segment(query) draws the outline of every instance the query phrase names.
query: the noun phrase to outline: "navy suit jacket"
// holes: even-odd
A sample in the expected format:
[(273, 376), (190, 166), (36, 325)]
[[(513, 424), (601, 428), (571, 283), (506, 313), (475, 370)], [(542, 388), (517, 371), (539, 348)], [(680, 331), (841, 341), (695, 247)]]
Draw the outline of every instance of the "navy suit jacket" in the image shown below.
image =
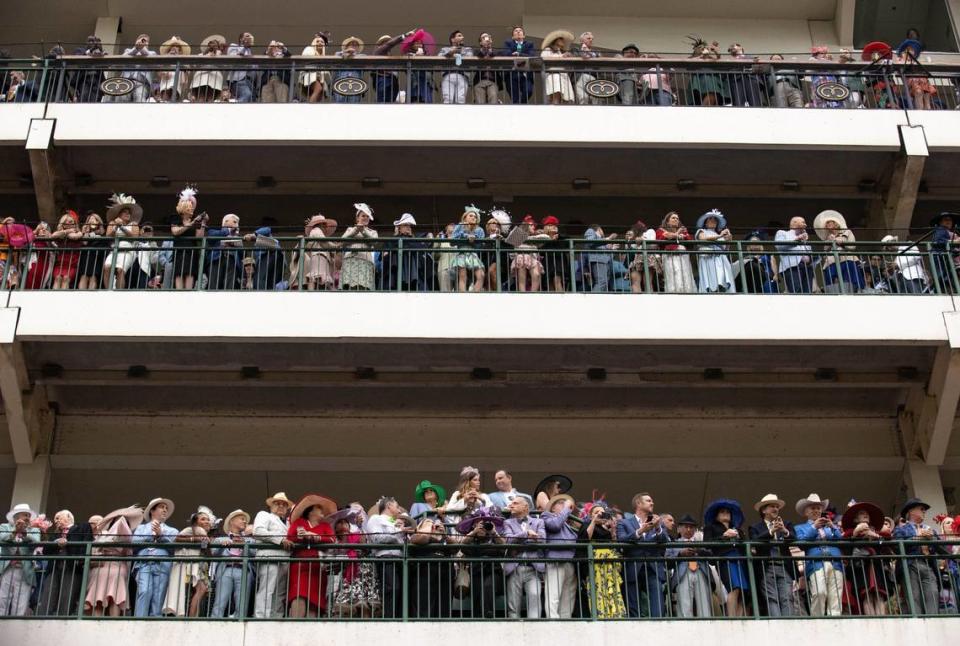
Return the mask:
[[(644, 557), (661, 556), (665, 555), (666, 545), (671, 540), (666, 530), (662, 525), (638, 537), (637, 532), (640, 526), (636, 516), (629, 516), (618, 522), (617, 527), (617, 542), (633, 545), (623, 549), (623, 554), (626, 559)], [(666, 569), (663, 561), (627, 561), (625, 565), (625, 581), (633, 582), (640, 578), (650, 576), (654, 570), (660, 582), (666, 581)]]
[[(528, 41), (522, 41), (519, 57), (530, 57), (534, 56), (534, 46), (532, 42)], [(507, 56), (512, 56), (517, 50), (517, 44), (512, 38), (505, 41), (502, 55)]]

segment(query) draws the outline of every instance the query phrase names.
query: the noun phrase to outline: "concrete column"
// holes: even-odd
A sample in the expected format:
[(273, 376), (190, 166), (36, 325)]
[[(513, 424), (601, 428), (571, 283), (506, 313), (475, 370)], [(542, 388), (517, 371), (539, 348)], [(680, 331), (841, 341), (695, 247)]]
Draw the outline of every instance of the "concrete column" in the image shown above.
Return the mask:
[(47, 513), (48, 517), (52, 518), (52, 513), (45, 509), (49, 491), (51, 469), (48, 455), (38, 456), (31, 464), (18, 464), (14, 482), (11, 506), (21, 503), (28, 503), (35, 511)]
[(881, 187), (882, 197), (873, 202), (868, 217), (868, 227), (881, 230), (875, 232), (878, 239), (888, 232), (903, 238), (910, 226), (926, 159), (929, 155), (922, 126), (899, 126), (901, 141), (901, 151), (895, 162), (888, 181)]
[(931, 506), (927, 516), (931, 521), (936, 514), (947, 513), (947, 508), (939, 467), (929, 465), (918, 459), (908, 459), (905, 464), (904, 473), (904, 482), (906, 486), (906, 498), (918, 498)]
[(119, 39), (120, 17), (111, 17), (98, 17), (97, 20), (94, 34), (101, 39), (105, 54), (115, 54), (120, 53), (116, 44)]
[(855, 0), (838, 0), (836, 4), (835, 17), (834, 21), (837, 40), (838, 44), (842, 47), (853, 48), (855, 8), (856, 3)]
[(53, 134), (56, 122), (54, 119), (32, 119), (25, 146), (30, 162), (39, 216), (51, 224), (51, 228), (55, 228), (56, 220), (60, 213), (59, 207), (63, 199), (63, 192), (58, 179), (58, 161), (53, 144)]

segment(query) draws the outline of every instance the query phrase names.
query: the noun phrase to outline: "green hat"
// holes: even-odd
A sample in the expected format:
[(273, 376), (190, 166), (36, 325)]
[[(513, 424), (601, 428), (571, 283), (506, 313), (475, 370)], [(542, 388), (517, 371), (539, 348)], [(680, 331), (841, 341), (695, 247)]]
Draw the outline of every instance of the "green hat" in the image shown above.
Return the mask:
[(422, 480), (415, 489), (415, 502), (425, 502), (424, 497), (425, 492), (432, 489), (436, 493), (438, 500), (438, 504), (442, 504), (446, 499), (446, 492), (443, 487), (432, 483), (428, 480)]

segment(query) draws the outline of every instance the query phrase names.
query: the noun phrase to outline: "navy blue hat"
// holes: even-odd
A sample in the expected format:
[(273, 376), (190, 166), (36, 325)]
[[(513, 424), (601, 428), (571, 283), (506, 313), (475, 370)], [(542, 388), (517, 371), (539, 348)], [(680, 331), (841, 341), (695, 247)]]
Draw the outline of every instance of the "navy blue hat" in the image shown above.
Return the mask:
[(719, 499), (710, 503), (704, 513), (704, 522), (709, 525), (716, 522), (718, 512), (722, 509), (726, 509), (730, 511), (731, 515), (731, 526), (738, 527), (744, 522), (744, 515), (741, 506), (737, 501), (730, 499)]

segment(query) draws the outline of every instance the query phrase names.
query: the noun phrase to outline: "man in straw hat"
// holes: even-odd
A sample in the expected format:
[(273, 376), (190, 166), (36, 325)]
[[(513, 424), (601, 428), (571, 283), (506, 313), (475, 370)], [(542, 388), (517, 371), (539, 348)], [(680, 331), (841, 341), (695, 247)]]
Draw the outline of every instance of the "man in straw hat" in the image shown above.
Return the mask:
[[(137, 584), (137, 595), (135, 605), (135, 617), (148, 617), (161, 616), (163, 603), (165, 598), (172, 563), (168, 558), (172, 551), (166, 547), (148, 546), (135, 551), (140, 560), (135, 562), (134, 568)], [(179, 531), (165, 523), (175, 509), (172, 500), (165, 498), (155, 498), (146, 506), (143, 516), (143, 523), (136, 528), (131, 539), (132, 543), (147, 543), (152, 544), (173, 543)]]
[[(341, 48), (335, 55), (344, 59), (352, 59), (363, 55), (364, 41), (358, 37), (354, 36), (349, 36), (342, 41)], [(359, 79), (363, 76), (360, 70), (356, 70), (338, 69), (334, 76), (333, 81), (334, 87), (339, 80), (346, 78), (354, 78)], [(360, 103), (362, 99), (360, 94), (347, 96), (334, 91), (334, 101), (337, 103)]]
[(0, 616), (26, 616), (32, 587), (35, 583), (34, 562), (29, 558), (40, 539), (40, 528), (30, 526), (32, 521), (38, 517), (26, 502), (14, 506), (6, 515), (7, 522), (0, 526), (0, 603)]
[[(288, 525), (285, 519), (295, 504), (282, 492), (278, 492), (265, 500), (268, 509), (257, 513), (254, 522), (253, 535), (258, 542), (271, 543), (279, 547), (258, 550), (258, 559), (286, 559), (292, 544), (287, 538)], [(288, 563), (282, 562), (260, 561), (257, 566), (257, 588), (255, 596), (254, 617), (259, 618), (283, 618), (286, 602)]]
[(917, 498), (910, 498), (902, 507), (899, 517), (905, 521), (893, 531), (893, 538), (911, 542), (906, 547), (906, 553), (908, 557), (926, 556), (931, 558), (918, 558), (902, 559), (897, 562), (897, 573), (902, 583), (909, 592), (911, 611), (926, 615), (934, 615), (939, 613), (939, 572), (936, 559), (937, 554), (947, 554), (947, 550), (932, 542), (941, 540), (937, 530), (925, 523), (925, 515), (931, 506)]
[[(841, 552), (837, 546), (814, 546), (803, 548), (807, 557), (821, 557), (816, 560), (805, 560), (804, 565), (804, 574), (806, 578), (811, 616), (841, 616), (841, 604), (844, 582), (842, 565), (840, 560)], [(798, 514), (806, 518), (807, 522), (794, 526), (796, 539), (803, 542), (826, 541), (839, 541), (842, 537), (840, 530), (824, 512), (828, 506), (829, 500), (820, 498), (817, 493), (812, 493), (806, 498), (798, 501), (795, 508)]]
[(578, 534), (570, 524), (571, 518), (576, 518), (576, 505), (573, 497), (567, 494), (557, 494), (548, 501), (547, 510), (540, 516), (544, 523), (548, 561), (545, 568), (545, 609), (547, 619), (568, 619), (572, 617), (577, 597), (577, 587), (578, 579), (576, 569), (572, 559), (577, 555), (572, 546), (577, 540)]
[[(212, 613), (212, 617), (224, 617), (232, 596), (235, 616), (245, 616), (246, 608), (241, 606), (241, 601), (249, 597), (243, 593), (244, 565), (242, 558), (244, 554), (244, 545), (253, 542), (249, 513), (237, 508), (224, 519), (223, 528), (225, 535), (213, 540), (213, 555), (225, 559), (217, 564), (214, 575), (216, 593)], [(248, 560), (246, 573), (247, 593), (254, 574), (252, 565)], [(256, 551), (251, 549), (248, 553), (252, 557)]]
[(788, 544), (796, 538), (793, 525), (781, 518), (781, 511), (786, 503), (775, 494), (771, 493), (764, 496), (753, 508), (761, 515), (761, 521), (749, 527), (749, 540), (763, 544), (756, 547), (756, 554), (762, 558), (761, 565), (762, 598), (765, 602), (768, 617), (792, 616), (796, 614), (793, 598), (793, 584), (796, 573), (792, 561), (775, 560), (779, 557), (790, 557)]
[(702, 537), (696, 535), (700, 524), (691, 515), (685, 514), (677, 523), (679, 535), (676, 541), (682, 545), (666, 550), (667, 557), (678, 558), (683, 557), (691, 560), (673, 562), (673, 574), (670, 579), (670, 588), (676, 595), (678, 616), (685, 618), (712, 616), (712, 582), (708, 562), (694, 558), (709, 555), (710, 550), (700, 547), (695, 547), (690, 543), (702, 542)]

